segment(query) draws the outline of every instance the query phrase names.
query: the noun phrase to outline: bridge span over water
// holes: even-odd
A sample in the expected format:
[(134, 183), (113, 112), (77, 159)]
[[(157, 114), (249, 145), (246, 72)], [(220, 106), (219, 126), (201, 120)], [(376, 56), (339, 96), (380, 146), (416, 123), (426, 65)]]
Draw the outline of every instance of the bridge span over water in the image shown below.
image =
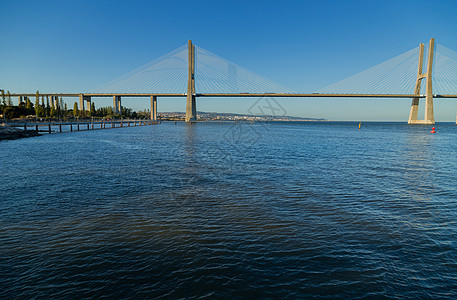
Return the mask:
[[(428, 44), (428, 52), (425, 72), (423, 71), (424, 63), (425, 45), (421, 43), (418, 47), (374, 67), (359, 73), (314, 93), (298, 93), (293, 91), (234, 64), (203, 49), (196, 48), (190, 39), (187, 46), (179, 48), (160, 58), (110, 82), (96, 91), (80, 93), (40, 93), (41, 96), (50, 97), (52, 106), (57, 97), (79, 97), (79, 109), (90, 109), (92, 98), (103, 97), (113, 97), (113, 111), (118, 114), (121, 110), (121, 98), (126, 97), (150, 97), (152, 122), (157, 120), (157, 97), (186, 97), (186, 122), (192, 122), (197, 120), (196, 99), (200, 97), (270, 97), (321, 98), (391, 98), (412, 99), (408, 124), (434, 124), (433, 100), (437, 98), (457, 98), (457, 53), (443, 47), (444, 51), (438, 55), (435, 51), (435, 42), (433, 37)], [(425, 119), (418, 119), (419, 103), (420, 98), (425, 99)], [(23, 93), (12, 93), (11, 96), (18, 97), (19, 102), (23, 102), (25, 97), (33, 97), (37, 94)], [(434, 57), (444, 66), (434, 71)], [(434, 83), (438, 86), (438, 93), (432, 91)], [(187, 91), (177, 92), (185, 87)], [(170, 92), (162, 92), (166, 90), (173, 90)], [(199, 60), (196, 64), (196, 55)], [(424, 79), (425, 85), (421, 84)]]

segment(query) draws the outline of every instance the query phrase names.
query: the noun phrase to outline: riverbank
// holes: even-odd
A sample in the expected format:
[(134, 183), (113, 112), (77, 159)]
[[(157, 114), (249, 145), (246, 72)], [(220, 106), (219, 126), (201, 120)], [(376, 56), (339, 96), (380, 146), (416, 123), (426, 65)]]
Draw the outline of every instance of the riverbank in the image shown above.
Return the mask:
[(9, 140), (23, 138), (37, 136), (41, 135), (35, 130), (27, 130), (14, 127), (6, 126), (0, 126), (0, 140)]

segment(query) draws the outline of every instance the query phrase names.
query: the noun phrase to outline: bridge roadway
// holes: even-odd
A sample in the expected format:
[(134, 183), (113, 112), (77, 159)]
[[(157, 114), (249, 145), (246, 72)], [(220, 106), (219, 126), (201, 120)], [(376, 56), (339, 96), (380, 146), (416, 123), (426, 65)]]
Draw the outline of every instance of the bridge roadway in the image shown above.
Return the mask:
[[(194, 97), (286, 97), (309, 98), (426, 98), (425, 94), (418, 95), (410, 94), (344, 94), (308, 93), (197, 93)], [(149, 97), (153, 96), (160, 97), (185, 97), (188, 95), (184, 93), (82, 93), (82, 95), (92, 97), (111, 97), (115, 96), (128, 97)], [(40, 93), (39, 96), (77, 97), (79, 97), (81, 93)], [(9, 94), (12, 97), (35, 97), (37, 94), (29, 93), (18, 94), (20, 93)], [(444, 95), (434, 94), (433, 98), (457, 98), (457, 95)]]

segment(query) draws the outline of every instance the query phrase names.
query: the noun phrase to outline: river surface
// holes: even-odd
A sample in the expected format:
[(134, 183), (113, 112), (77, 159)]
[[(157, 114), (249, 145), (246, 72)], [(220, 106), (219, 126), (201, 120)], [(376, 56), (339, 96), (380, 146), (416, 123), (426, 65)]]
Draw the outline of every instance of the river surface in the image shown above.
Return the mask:
[(186, 298), (358, 298), (388, 297), (403, 298), (457, 298), (457, 127), (453, 124), (436, 124), (437, 134), (430, 134), (431, 126), (410, 126), (398, 123), (363, 123), (360, 131), (357, 123), (309, 122), (250, 123), (213, 123), (185, 124), (163, 123), (159, 125), (53, 134), (18, 140), (0, 142), (0, 298)]

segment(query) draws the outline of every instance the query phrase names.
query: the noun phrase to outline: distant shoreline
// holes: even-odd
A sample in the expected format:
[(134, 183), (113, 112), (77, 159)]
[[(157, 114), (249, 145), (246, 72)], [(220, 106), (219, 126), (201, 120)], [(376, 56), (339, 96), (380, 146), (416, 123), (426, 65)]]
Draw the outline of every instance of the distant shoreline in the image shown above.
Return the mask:
[[(255, 115), (249, 114), (227, 113), (207, 112), (203, 112), (199, 111), (197, 114), (197, 121), (244, 121), (248, 122), (263, 121), (306, 121), (304, 122), (313, 121), (328, 121), (327, 119), (323, 118), (296, 117), (284, 115), (279, 116), (271, 115)], [(159, 113), (159, 117), (163, 120), (180, 121), (185, 119), (185, 112), (163, 112)]]

